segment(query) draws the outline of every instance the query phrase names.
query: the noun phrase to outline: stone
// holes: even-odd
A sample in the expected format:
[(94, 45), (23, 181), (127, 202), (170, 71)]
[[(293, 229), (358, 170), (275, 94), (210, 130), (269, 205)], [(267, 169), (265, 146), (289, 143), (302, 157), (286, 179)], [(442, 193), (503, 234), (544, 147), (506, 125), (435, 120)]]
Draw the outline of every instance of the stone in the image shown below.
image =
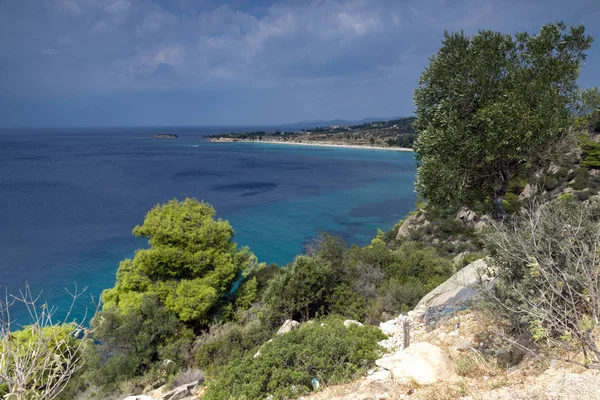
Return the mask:
[(369, 382), (382, 381), (386, 381), (392, 379), (392, 375), (390, 371), (386, 370), (381, 370), (383, 371), (379, 371), (375, 372), (367, 377), (366, 380)]
[(300, 323), (296, 321), (289, 319), (283, 323), (283, 324), (277, 332), (277, 335), (285, 334), (285, 333), (289, 332), (294, 329), (298, 328), (300, 325)]
[(519, 195), (519, 200), (523, 200), (531, 197), (535, 194), (537, 193), (537, 187), (535, 187), (529, 184), (526, 184), (526, 185), (522, 191)]
[(459, 340), (457, 344), (455, 346), (456, 349), (460, 351), (464, 351), (469, 350), (472, 346), (472, 339), (462, 338), (464, 339)]
[(425, 310), (431, 307), (444, 307), (461, 305), (466, 303), (479, 293), (480, 275), (487, 270), (487, 264), (484, 259), (480, 259), (473, 262), (459, 271), (450, 278), (423, 297), (415, 308), (415, 310)]
[(410, 345), (409, 347), (390, 356), (384, 357), (375, 361), (377, 365), (391, 372), (395, 380), (402, 384), (407, 384), (413, 381), (420, 385), (426, 385), (433, 384), (439, 381), (452, 381), (458, 379), (453, 364), (447, 354), (439, 347), (426, 342), (419, 342)]
[(361, 327), (365, 326), (361, 323), (357, 321), (353, 320), (346, 320), (344, 321), (344, 325), (346, 328), (350, 328), (352, 326), (357, 326)]
[(156, 400), (152, 397), (147, 395), (131, 395), (133, 396), (128, 396), (123, 399), (124, 400)]
[(461, 252), (455, 256), (452, 260), (452, 264), (456, 267), (460, 265), (464, 258), (468, 253), (469, 252)]
[(410, 231), (413, 227), (414, 224), (417, 223), (418, 219), (416, 215), (412, 215), (405, 220), (399, 229), (396, 238), (396, 240), (400, 240), (405, 238), (409, 235)]
[(476, 219), (477, 215), (474, 211), (464, 208), (463, 208), (457, 213), (456, 220), (462, 222), (466, 224), (471, 224)]

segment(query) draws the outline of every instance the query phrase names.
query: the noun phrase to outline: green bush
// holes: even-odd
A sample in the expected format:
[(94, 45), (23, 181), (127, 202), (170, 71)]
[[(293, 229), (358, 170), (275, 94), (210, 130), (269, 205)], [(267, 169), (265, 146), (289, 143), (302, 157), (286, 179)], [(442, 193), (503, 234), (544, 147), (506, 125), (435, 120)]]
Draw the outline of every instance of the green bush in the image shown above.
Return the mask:
[(321, 385), (334, 384), (349, 381), (372, 366), (381, 353), (381, 349), (377, 342), (385, 337), (378, 328), (370, 326), (359, 327), (355, 326), (348, 328), (344, 327), (341, 319), (330, 317), (323, 320), (303, 325), (299, 328), (283, 335), (275, 336), (272, 341), (261, 347), (259, 356), (248, 354), (240, 360), (235, 360), (222, 369), (214, 381), (208, 385), (208, 389), (203, 398), (207, 400), (236, 399), (263, 399), (271, 395), (273, 399), (291, 399), (307, 394), (313, 390), (312, 379), (317, 379)]
[(307, 320), (313, 317), (318, 313), (327, 313), (327, 299), (331, 297), (332, 292), (339, 280), (332, 265), (316, 257), (298, 256), (294, 262), (283, 268), (283, 271), (271, 280), (265, 292), (263, 303), (265, 307), (265, 315), (274, 324), (278, 324), (286, 319)]
[(330, 312), (334, 314), (338, 314), (351, 319), (362, 321), (364, 318), (366, 304), (365, 300), (360, 294), (347, 284), (343, 283), (335, 287), (331, 296), (328, 300)]
[(510, 214), (512, 214), (518, 211), (521, 207), (521, 203), (517, 195), (513, 193), (508, 193), (505, 195), (504, 202), (504, 207), (506, 212)]
[(589, 168), (600, 168), (600, 144), (588, 138), (585, 138), (581, 146), (583, 151), (583, 158), (582, 167)]
[(147, 295), (142, 298), (141, 303), (137, 309), (124, 312), (117, 308), (108, 308), (100, 312), (94, 319), (95, 332), (93, 336), (97, 343), (87, 354), (89, 370), (85, 378), (89, 382), (107, 390), (113, 390), (123, 381), (145, 373), (162, 360), (172, 360), (174, 370), (184, 366), (188, 361), (184, 356), (189, 350), (193, 337), (192, 332), (181, 323), (175, 314), (165, 310), (158, 300), (157, 296)]
[(580, 168), (575, 171), (575, 175), (574, 182), (571, 186), (574, 190), (582, 190), (586, 188), (587, 188), (589, 179), (589, 170), (586, 168)]
[(556, 188), (557, 187), (559, 182), (558, 181), (554, 176), (549, 175), (547, 176), (546, 176), (543, 182), (544, 188), (549, 191), (550, 191)]
[(213, 374), (225, 365), (234, 360), (239, 360), (248, 353), (256, 353), (256, 348), (271, 338), (273, 330), (259, 320), (254, 320), (244, 325), (237, 323), (229, 322), (219, 326), (214, 326), (210, 328), (209, 332), (199, 336), (194, 345), (196, 351), (195, 360), (196, 366), (209, 374)]

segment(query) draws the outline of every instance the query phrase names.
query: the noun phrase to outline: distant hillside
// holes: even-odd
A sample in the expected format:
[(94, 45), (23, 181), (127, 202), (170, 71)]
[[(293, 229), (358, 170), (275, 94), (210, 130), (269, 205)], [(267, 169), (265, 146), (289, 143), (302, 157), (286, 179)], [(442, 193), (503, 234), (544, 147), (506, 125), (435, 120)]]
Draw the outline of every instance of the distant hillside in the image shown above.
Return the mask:
[(368, 118), (365, 118), (361, 120), (353, 121), (340, 119), (326, 120), (301, 121), (296, 123), (280, 125), (282, 128), (291, 129), (305, 129), (309, 128), (330, 126), (345, 125), (359, 125), (367, 123), (388, 121), (401, 119), (401, 117), (380, 118), (378, 117), (372, 117)]

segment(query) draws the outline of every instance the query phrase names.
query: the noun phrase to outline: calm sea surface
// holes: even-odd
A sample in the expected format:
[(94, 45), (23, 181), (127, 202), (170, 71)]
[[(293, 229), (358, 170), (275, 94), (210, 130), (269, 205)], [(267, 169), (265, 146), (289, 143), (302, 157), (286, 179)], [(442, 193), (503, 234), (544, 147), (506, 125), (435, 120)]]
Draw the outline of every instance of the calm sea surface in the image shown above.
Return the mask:
[[(146, 242), (131, 236), (132, 227), (143, 222), (144, 214), (156, 204), (175, 198), (195, 197), (211, 203), (217, 210), (218, 216), (228, 220), (236, 231), (235, 241), (241, 246), (249, 246), (261, 261), (286, 264), (303, 251), (304, 245), (322, 230), (343, 237), (348, 244), (365, 245), (375, 235), (377, 228), (388, 229), (414, 207), (415, 197), (413, 189), (415, 167), (412, 153), (333, 148), (240, 143), (210, 143), (202, 136), (216, 129), (203, 128), (167, 131), (179, 134), (179, 140), (152, 139), (152, 135), (165, 129), (9, 130), (0, 131), (0, 286), (14, 293), (27, 281), (36, 293), (43, 289), (43, 297), (64, 312), (69, 299), (64, 288), (89, 286), (89, 293), (97, 298), (102, 290), (113, 285), (120, 260), (133, 256), (135, 249), (147, 246)], [(90, 303), (89, 296), (79, 302), (78, 313)]]

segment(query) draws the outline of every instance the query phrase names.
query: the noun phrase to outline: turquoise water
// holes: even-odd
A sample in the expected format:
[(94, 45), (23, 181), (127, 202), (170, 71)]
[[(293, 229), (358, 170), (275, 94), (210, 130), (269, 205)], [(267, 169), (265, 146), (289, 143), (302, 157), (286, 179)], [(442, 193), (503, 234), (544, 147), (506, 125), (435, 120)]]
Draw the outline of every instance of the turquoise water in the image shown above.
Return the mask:
[[(121, 260), (133, 256), (135, 249), (146, 246), (146, 241), (131, 237), (132, 227), (141, 223), (146, 212), (154, 205), (175, 198), (195, 197), (210, 202), (217, 210), (218, 216), (229, 220), (236, 232), (235, 241), (241, 246), (249, 246), (261, 261), (286, 265), (322, 230), (340, 236), (349, 244), (367, 245), (378, 229), (388, 230), (414, 207), (415, 197), (413, 187), (415, 168), (412, 153), (354, 149), (241, 143), (210, 143), (202, 137), (213, 130), (199, 128), (195, 130), (168, 130), (181, 136), (175, 140), (152, 140), (153, 129), (0, 131), (0, 260), (0, 285), (14, 293), (28, 281), (35, 292), (44, 291), (43, 298), (65, 311), (68, 299), (64, 288), (89, 286), (88, 293), (97, 298), (102, 290), (114, 284), (116, 271)], [(82, 316), (84, 307), (93, 307), (87, 297), (79, 301), (77, 315)]]

